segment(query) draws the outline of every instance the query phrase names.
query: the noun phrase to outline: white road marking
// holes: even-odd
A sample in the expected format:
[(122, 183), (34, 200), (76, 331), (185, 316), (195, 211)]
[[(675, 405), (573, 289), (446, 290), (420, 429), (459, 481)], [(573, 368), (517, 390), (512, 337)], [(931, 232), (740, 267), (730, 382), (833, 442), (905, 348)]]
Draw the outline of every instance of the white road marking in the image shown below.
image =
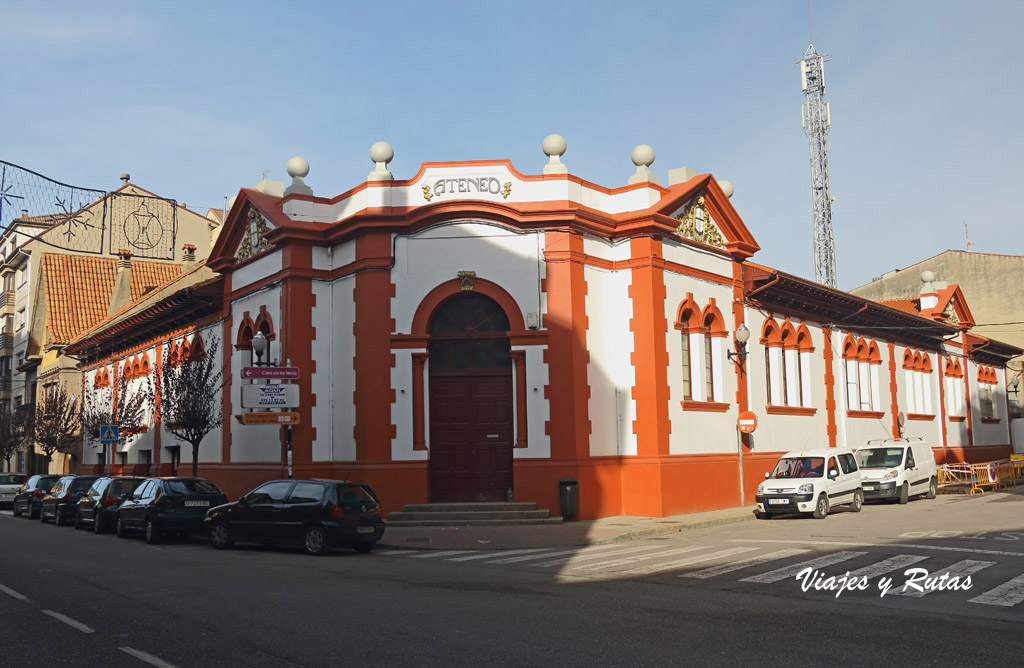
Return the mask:
[(1008, 607), (1014, 606), (1024, 600), (1024, 573), (980, 595), (968, 600), (969, 603), (975, 603)]
[(622, 554), (640, 551), (649, 551), (654, 549), (658, 549), (662, 546), (653, 545), (634, 547), (622, 548), (620, 543), (617, 549), (599, 553), (584, 552), (578, 551), (568, 551), (542, 555), (536, 555), (536, 558), (552, 556), (562, 554), (571, 554), (572, 556), (530, 565), (536, 567), (544, 567), (557, 566), (569, 564), (570, 565), (586, 561)]
[(49, 610), (43, 610), (42, 612), (84, 633), (93, 633), (96, 631), (88, 626), (62, 614)]
[[(469, 556), (459, 557), (446, 560), (451, 561), (458, 562), (476, 560), (490, 558), (496, 556), (499, 552), (495, 551), (492, 551), (481, 554), (476, 554)], [(500, 551), (500, 555), (508, 555), (523, 554), (541, 552), (551, 548), (531, 548), (529, 549), (505, 550)]]
[(716, 558), (729, 556), (746, 552), (756, 549), (757, 548), (731, 548), (717, 552), (698, 555), (684, 559), (643, 567), (628, 570), (623, 572), (629, 574), (651, 574), (682, 567), (702, 562), (709, 561)]
[(159, 668), (177, 668), (177, 666), (148, 653), (129, 647), (119, 647), (120, 650), (128, 654)]
[(679, 575), (679, 577), (687, 577), (704, 579), (727, 573), (776, 560), (804, 554), (811, 550), (806, 549), (789, 549), (753, 557), (731, 563), (712, 567)]
[(423, 559), (454, 555), (469, 554), (476, 551), (456, 550), (452, 550), (448, 551), (432, 551), (409, 554), (410, 558), (416, 558)]
[(955, 547), (921, 544), (889, 543), (867, 543), (809, 540), (781, 540), (759, 539), (731, 539), (730, 542), (737, 542), (779, 544), (807, 544), (864, 547), (883, 547), (892, 546), (903, 548), (926, 549), (930, 550), (968, 553), (1001, 556), (1024, 557), (1024, 553), (1007, 551)]
[[(964, 560), (954, 564), (947, 568), (930, 572), (926, 579), (937, 578), (948, 573), (951, 578), (955, 576), (960, 578), (962, 583), (963, 578), (995, 564), (997, 562), (986, 561)], [(891, 596), (922, 597), (939, 590), (933, 589), (925, 589), (921, 592), (904, 584), (898, 587), (894, 586), (885, 596)], [(917, 584), (924, 586), (923, 581)]]
[(540, 555), (534, 554), (485, 562), (488, 564), (497, 564), (516, 563), (544, 557), (555, 556), (559, 556), (569, 554), (582, 554), (584, 549), (591, 551), (599, 551), (619, 546), (615, 544), (587, 548), (581, 547), (548, 553)]
[(651, 553), (631, 556), (580, 566), (577, 570), (599, 570), (650, 559), (664, 557), (693, 551), (699, 549), (705, 549), (699, 546), (687, 546), (689, 547), (677, 548)]
[(374, 553), (379, 556), (386, 556), (402, 554), (408, 555), (412, 551), (404, 549), (398, 549), (394, 550), (378, 550)]
[(29, 600), (25, 596), (13, 590), (2, 585), (0, 585), (0, 591), (1, 591), (18, 600), (25, 601)]
[(835, 564), (868, 553), (855, 551), (841, 551), (814, 559), (758, 575), (742, 579), (741, 581), (761, 583), (772, 583), (793, 577), (802, 570), (808, 567), (815, 569)]
[(924, 556), (916, 555), (898, 555), (856, 570), (849, 573), (850, 577), (864, 577), (868, 579), (877, 576), (894, 571), (919, 562), (929, 558)]

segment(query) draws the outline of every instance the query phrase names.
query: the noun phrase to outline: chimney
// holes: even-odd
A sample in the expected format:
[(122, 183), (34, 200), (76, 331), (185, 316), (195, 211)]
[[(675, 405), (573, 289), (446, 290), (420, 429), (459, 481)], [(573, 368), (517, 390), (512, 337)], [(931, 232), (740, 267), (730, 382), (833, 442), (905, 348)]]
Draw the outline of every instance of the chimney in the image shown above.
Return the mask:
[(196, 248), (193, 244), (185, 244), (183, 247), (183, 262), (182, 273), (185, 273), (191, 270), (195, 266), (196, 260), (195, 252)]
[(131, 303), (131, 252), (124, 249), (119, 249), (118, 256), (117, 271), (109, 308), (107, 314), (108, 317), (114, 313), (122, 309)]
[(936, 288), (933, 284), (935, 277), (933, 272), (926, 270), (921, 273), (920, 280), (924, 285), (920, 294), (919, 302), (921, 311), (924, 316), (938, 305), (938, 293)]
[(128, 184), (130, 180), (130, 174), (128, 173), (122, 173), (119, 177), (122, 183), (122, 187)]

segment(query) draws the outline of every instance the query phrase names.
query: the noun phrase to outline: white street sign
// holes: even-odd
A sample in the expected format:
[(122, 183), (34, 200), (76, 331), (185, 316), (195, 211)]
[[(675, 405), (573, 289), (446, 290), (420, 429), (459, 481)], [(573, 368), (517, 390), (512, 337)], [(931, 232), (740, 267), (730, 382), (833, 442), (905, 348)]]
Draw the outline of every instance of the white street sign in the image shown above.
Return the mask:
[(241, 392), (242, 408), (299, 408), (299, 385), (293, 384), (259, 384), (257, 385), (241, 385)]

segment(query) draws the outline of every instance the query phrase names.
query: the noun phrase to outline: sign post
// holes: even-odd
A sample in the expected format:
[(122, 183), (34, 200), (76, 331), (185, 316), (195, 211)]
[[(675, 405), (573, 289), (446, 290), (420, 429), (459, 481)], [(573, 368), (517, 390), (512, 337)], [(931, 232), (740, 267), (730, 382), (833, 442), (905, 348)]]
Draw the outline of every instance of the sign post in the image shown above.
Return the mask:
[(99, 429), (100, 441), (100, 456), (98, 469), (101, 474), (105, 472), (107, 444), (116, 444), (119, 439), (119, 425), (101, 425)]
[(745, 506), (745, 492), (743, 462), (743, 455), (742, 434), (752, 434), (756, 428), (757, 424), (757, 419), (755, 414), (748, 411), (744, 411), (739, 414), (737, 421), (737, 444), (739, 475), (740, 494), (741, 506)]

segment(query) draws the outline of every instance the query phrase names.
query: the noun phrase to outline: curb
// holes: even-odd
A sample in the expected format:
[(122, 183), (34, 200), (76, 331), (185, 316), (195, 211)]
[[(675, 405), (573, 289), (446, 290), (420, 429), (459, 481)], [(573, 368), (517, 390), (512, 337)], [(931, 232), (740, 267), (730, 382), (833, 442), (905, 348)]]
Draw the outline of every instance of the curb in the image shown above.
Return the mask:
[(755, 515), (752, 513), (686, 523), (679, 523), (662, 527), (654, 527), (642, 529), (631, 530), (617, 536), (590, 542), (592, 545), (641, 540), (664, 535), (722, 525), (755, 520)]

